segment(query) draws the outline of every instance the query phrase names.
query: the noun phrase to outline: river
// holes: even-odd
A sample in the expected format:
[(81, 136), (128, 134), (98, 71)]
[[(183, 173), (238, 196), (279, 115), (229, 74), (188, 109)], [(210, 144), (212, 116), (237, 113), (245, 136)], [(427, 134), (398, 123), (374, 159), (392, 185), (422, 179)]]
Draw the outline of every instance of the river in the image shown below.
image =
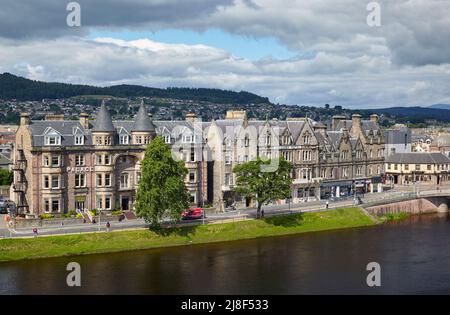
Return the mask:
[[(446, 215), (424, 215), (409, 218), (405, 221), (366, 228), (335, 231), (225, 243), (119, 253), (5, 263), (0, 263), (0, 294), (217, 294), (392, 294), (450, 294), (450, 218)], [(66, 265), (73, 260), (81, 265), (81, 287), (74, 288), (66, 286)], [(366, 283), (367, 274), (366, 267), (369, 262), (378, 262), (381, 266), (381, 287), (368, 287)]]

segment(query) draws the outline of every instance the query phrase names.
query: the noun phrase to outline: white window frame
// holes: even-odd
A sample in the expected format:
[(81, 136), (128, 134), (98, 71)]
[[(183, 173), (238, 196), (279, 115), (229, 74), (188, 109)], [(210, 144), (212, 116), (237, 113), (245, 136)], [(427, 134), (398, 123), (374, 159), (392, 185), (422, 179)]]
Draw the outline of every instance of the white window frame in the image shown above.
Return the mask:
[(84, 136), (82, 135), (75, 135), (74, 138), (74, 144), (77, 145), (84, 145)]
[(121, 145), (125, 145), (129, 144), (129, 136), (127, 135), (120, 135), (119, 138), (119, 142)]
[[(58, 135), (49, 135), (45, 136), (45, 145), (50, 146), (56, 146), (61, 144), (61, 137)], [(53, 140), (55, 141), (50, 141)]]
[(125, 189), (130, 187), (130, 177), (129, 173), (122, 173), (120, 177), (120, 187), (121, 189)]

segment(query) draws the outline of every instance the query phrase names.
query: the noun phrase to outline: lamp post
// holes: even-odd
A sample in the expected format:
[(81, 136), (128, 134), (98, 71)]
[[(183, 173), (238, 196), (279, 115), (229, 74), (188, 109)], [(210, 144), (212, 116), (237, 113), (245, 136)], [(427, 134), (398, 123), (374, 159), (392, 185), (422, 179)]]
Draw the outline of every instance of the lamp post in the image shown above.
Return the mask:
[(98, 227), (98, 231), (100, 231), (101, 225), (101, 211), (99, 208), (99, 218)]

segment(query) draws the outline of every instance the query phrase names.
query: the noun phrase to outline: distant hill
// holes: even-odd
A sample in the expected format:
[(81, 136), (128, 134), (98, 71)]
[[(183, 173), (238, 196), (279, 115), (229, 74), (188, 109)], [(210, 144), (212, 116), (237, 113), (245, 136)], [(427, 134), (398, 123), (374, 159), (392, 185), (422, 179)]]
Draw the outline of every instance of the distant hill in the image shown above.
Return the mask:
[(435, 104), (428, 107), (430, 108), (437, 109), (441, 109), (450, 110), (450, 104)]
[(66, 98), (83, 95), (108, 95), (116, 97), (153, 97), (168, 98), (197, 101), (203, 101), (224, 104), (249, 104), (270, 103), (268, 98), (259, 96), (245, 91), (237, 92), (217, 89), (197, 88), (171, 88), (163, 89), (133, 85), (121, 85), (106, 87), (100, 87), (85, 85), (79, 85), (60, 83), (50, 83), (31, 80), (8, 73), (0, 74), (0, 99), (15, 99), (23, 101), (39, 101), (45, 98), (51, 99)]
[(369, 111), (379, 114), (387, 114), (398, 117), (403, 117), (402, 121), (408, 121), (412, 122), (417, 121), (422, 121), (425, 119), (434, 119), (438, 121), (450, 122), (450, 108), (446, 109), (427, 107), (392, 107), (390, 108), (373, 109)]

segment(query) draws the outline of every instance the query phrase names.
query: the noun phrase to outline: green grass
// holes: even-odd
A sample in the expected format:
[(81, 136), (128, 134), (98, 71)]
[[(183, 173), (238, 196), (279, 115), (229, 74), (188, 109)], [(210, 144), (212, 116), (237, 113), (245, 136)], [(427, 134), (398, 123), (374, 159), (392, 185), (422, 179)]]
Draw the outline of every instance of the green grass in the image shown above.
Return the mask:
[(101, 253), (175, 246), (238, 240), (328, 230), (374, 225), (374, 220), (358, 208), (344, 208), (325, 212), (318, 212), (268, 218), (261, 220), (252, 220), (230, 223), (202, 225), (165, 229), (161, 232), (157, 233), (153, 231), (143, 230), (58, 236), (18, 239), (8, 239), (0, 240), (0, 261), (8, 261), (28, 259)]
[(383, 216), (380, 218), (382, 222), (388, 221), (387, 222), (397, 221), (401, 221), (404, 220), (409, 217), (410, 217), (411, 214), (404, 212), (401, 212), (397, 213), (390, 213), (385, 216)]

